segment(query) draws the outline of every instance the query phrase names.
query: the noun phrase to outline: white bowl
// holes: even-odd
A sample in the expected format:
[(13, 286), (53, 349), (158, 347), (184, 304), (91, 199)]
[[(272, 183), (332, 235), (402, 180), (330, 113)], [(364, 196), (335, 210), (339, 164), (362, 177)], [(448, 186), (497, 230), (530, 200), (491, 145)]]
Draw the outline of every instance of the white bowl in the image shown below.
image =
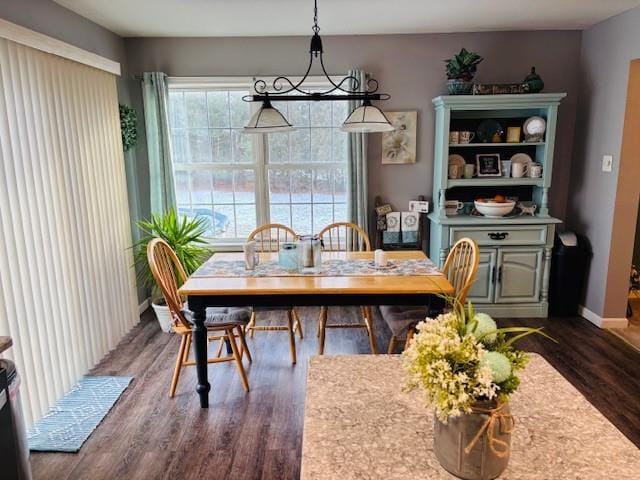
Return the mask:
[(507, 200), (501, 203), (495, 202), (490, 199), (485, 200), (481, 201), (475, 200), (474, 204), (477, 211), (486, 217), (491, 218), (500, 218), (512, 212), (515, 207), (516, 202), (512, 200)]

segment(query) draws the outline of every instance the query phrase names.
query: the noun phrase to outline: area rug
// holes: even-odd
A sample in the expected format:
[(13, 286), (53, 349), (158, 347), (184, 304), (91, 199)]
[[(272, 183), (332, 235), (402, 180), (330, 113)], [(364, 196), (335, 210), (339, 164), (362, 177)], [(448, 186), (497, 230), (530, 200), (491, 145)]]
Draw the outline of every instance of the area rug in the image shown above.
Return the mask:
[(133, 377), (99, 376), (85, 376), (42, 418), (28, 431), (28, 447), (33, 451), (78, 452), (83, 444), (104, 418), (130, 383)]

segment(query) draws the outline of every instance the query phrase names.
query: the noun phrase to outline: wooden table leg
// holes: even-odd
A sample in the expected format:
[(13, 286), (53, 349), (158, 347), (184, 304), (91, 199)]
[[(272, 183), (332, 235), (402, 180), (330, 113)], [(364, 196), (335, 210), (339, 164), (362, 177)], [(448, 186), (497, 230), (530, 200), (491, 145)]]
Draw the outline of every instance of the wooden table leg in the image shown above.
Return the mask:
[(209, 404), (208, 396), (210, 389), (210, 385), (208, 381), (208, 365), (207, 361), (208, 353), (207, 330), (205, 326), (206, 314), (206, 308), (203, 306), (195, 308), (190, 302), (190, 308), (193, 313), (193, 321), (194, 323), (192, 340), (194, 349), (194, 355), (196, 364), (197, 378), (198, 382), (196, 390), (200, 398), (200, 404), (201, 408), (208, 408)]

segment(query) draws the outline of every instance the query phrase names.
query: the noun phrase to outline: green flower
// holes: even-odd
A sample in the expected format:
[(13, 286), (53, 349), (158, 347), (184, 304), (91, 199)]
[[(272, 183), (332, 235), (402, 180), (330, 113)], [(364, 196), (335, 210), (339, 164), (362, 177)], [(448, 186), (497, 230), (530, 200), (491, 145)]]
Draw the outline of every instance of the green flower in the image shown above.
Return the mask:
[(512, 370), (511, 363), (507, 357), (501, 353), (497, 352), (486, 352), (483, 357), (482, 362), (489, 365), (491, 369), (493, 382), (498, 384), (507, 380), (511, 375)]
[[(482, 342), (489, 345), (494, 343), (497, 337), (496, 333), (497, 325), (495, 321), (487, 314), (483, 313), (476, 313), (471, 321), (466, 325), (466, 334), (475, 336), (476, 338), (483, 337)], [(490, 332), (494, 332), (485, 336), (483, 336)]]

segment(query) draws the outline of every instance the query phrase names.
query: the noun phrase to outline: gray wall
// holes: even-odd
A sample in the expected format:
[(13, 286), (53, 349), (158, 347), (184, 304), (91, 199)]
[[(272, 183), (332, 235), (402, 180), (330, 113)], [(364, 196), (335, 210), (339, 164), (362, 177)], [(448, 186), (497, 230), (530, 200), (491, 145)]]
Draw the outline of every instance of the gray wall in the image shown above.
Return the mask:
[[(371, 205), (375, 195), (381, 195), (398, 208), (404, 208), (410, 199), (420, 194), (431, 196), (432, 188), (434, 120), (431, 98), (446, 93), (443, 61), (464, 46), (478, 52), (487, 59), (480, 65), (477, 80), (487, 82), (510, 82), (522, 80), (534, 64), (546, 83), (545, 91), (569, 93), (560, 109), (555, 178), (551, 196), (551, 208), (554, 215), (564, 218), (567, 198), (578, 84), (580, 42), (581, 34), (574, 31), (554, 32), (523, 32), (325, 37), (324, 41), (326, 66), (330, 73), (346, 73), (349, 68), (359, 66), (372, 73), (380, 82), (381, 90), (393, 96), (381, 105), (387, 111), (416, 109), (419, 113), (418, 162), (414, 165), (380, 165), (380, 135), (369, 135), (369, 191)], [(309, 37), (270, 37), (262, 38), (126, 38), (126, 45), (129, 68), (132, 73), (158, 70), (174, 76), (265, 76), (279, 74), (300, 75), (306, 66)]]
[[(620, 318), (625, 316), (629, 269), (632, 254), (638, 194), (618, 195), (621, 182), (629, 179), (637, 185), (640, 172), (640, 159), (635, 159), (624, 173), (620, 169), (620, 157), (630, 60), (640, 57), (640, 7), (600, 23), (584, 31), (581, 49), (582, 81), (576, 127), (575, 145), (568, 219), (570, 227), (586, 235), (593, 246), (594, 254), (591, 265), (584, 305), (593, 312), (604, 317)], [(600, 169), (603, 154), (612, 154), (614, 158), (613, 173), (605, 173)], [(614, 215), (622, 215), (620, 221), (614, 222)]]

